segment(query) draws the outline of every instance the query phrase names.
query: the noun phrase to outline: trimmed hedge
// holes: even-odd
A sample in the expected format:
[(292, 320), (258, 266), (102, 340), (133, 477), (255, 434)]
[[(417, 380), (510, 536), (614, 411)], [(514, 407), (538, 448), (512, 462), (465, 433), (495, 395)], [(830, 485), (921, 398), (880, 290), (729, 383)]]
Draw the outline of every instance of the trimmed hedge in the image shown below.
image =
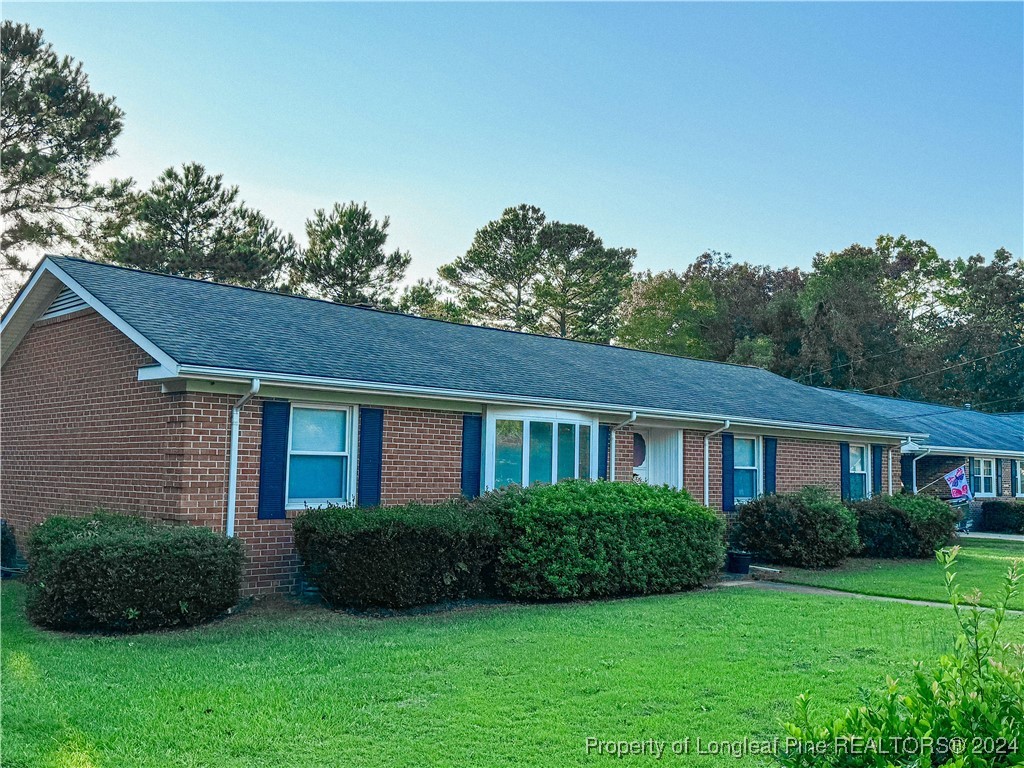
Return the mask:
[(986, 531), (1003, 533), (1024, 534), (1024, 503), (1009, 501), (985, 501), (982, 505), (982, 521)]
[(724, 522), (717, 514), (693, 501), (686, 492), (646, 485), (582, 480), (522, 488), (512, 486), (487, 494), (473, 503), (496, 521), (502, 534), (494, 573), (498, 594), (520, 600), (572, 599), (671, 592), (697, 587), (714, 578), (722, 565)]
[(99, 513), (83, 517), (51, 517), (35, 529), (29, 540), (27, 614), (34, 623), (53, 629), (98, 630), (129, 632), (165, 627), (194, 625), (224, 612), (238, 602), (243, 559), (241, 543), (201, 527), (157, 525), (136, 517)]
[(860, 548), (857, 530), (857, 519), (853, 512), (824, 488), (809, 486), (796, 493), (766, 495), (740, 506), (732, 532), (733, 545), (749, 551), (760, 559), (771, 563), (807, 568), (835, 567)]
[(953, 538), (959, 517), (958, 511), (936, 497), (907, 495), (889, 496), (879, 495), (867, 500), (857, 502), (851, 505), (858, 518), (858, 533), (862, 545), (861, 554), (868, 557), (883, 558), (930, 558)]
[(463, 499), (434, 505), (419, 504), (372, 508), (328, 507), (306, 511), (294, 520), (295, 542), (308, 578), (331, 605), (364, 608), (374, 606), (401, 608), (475, 596), (484, 593), (494, 555), (497, 531), (492, 521), (479, 514)]

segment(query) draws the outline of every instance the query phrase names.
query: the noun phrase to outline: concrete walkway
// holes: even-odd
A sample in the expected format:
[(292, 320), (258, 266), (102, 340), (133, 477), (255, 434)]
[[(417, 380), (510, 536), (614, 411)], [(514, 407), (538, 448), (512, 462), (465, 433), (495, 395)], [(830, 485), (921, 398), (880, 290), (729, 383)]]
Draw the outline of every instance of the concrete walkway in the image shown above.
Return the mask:
[[(860, 599), (881, 602), (888, 602), (948, 609), (953, 607), (947, 602), (940, 602), (864, 594), (811, 586), (774, 581), (737, 580), (719, 583), (719, 587), (739, 587), (743, 586), (758, 589), (811, 595)], [(1007, 613), (1020, 614), (1024, 615), (1024, 611), (1016, 609), (1007, 609)], [(982, 610), (991, 610), (986, 607)]]
[(967, 534), (960, 534), (960, 538), (964, 540), (979, 539), (983, 539), (1020, 542), (1024, 545), (1024, 534), (1009, 534), (985, 532), (972, 532)]

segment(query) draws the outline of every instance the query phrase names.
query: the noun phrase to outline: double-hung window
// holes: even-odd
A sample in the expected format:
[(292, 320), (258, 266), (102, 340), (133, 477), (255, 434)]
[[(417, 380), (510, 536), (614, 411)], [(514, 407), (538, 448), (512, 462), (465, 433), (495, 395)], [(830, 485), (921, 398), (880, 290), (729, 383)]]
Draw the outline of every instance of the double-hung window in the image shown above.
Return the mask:
[(351, 501), (351, 472), (350, 439), (351, 412), (349, 408), (332, 408), (293, 406), (291, 410), (287, 480), (287, 507), (318, 506), (328, 504), (343, 504)]
[(975, 495), (984, 496), (995, 496), (995, 459), (978, 458), (973, 460), (973, 468), (972, 487)]
[(736, 504), (744, 503), (752, 500), (760, 494), (761, 486), (761, 459), (760, 442), (757, 438), (735, 436), (733, 440), (734, 484), (734, 500)]
[(850, 445), (850, 500), (858, 500), (867, 498), (871, 495), (870, 482), (870, 462), (868, 446), (864, 445)]
[(488, 485), (495, 488), (511, 484), (527, 486), (536, 483), (551, 483), (567, 479), (594, 479), (596, 443), (594, 437), (596, 426), (593, 422), (559, 416), (538, 415), (496, 414), (487, 433), (493, 436), (492, 482)]

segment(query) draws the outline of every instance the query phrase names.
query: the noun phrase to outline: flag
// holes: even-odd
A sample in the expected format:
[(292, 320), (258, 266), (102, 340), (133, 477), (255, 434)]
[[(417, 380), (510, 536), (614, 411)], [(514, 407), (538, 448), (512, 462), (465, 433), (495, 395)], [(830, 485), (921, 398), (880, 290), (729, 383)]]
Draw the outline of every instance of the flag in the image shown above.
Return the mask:
[(949, 486), (952, 500), (958, 500), (965, 499), (970, 501), (973, 497), (965, 468), (963, 465), (944, 475), (944, 478)]

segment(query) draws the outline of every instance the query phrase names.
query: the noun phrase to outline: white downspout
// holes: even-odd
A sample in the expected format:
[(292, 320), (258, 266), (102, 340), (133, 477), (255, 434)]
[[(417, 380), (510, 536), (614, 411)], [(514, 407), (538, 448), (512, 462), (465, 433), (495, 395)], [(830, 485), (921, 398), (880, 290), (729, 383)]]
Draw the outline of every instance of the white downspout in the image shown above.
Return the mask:
[(609, 480), (615, 482), (615, 477), (616, 440), (616, 432), (621, 428), (635, 422), (637, 418), (637, 411), (631, 411), (629, 418), (617, 425), (613, 426), (611, 430), (610, 453)]
[(233, 405), (231, 415), (231, 427), (229, 465), (229, 477), (226, 524), (226, 534), (229, 538), (234, 536), (234, 529), (236, 509), (237, 479), (238, 451), (240, 413), (243, 406), (255, 395), (260, 391), (260, 382), (259, 378), (253, 378), (249, 391)]
[(706, 433), (704, 437), (704, 464), (703, 468), (704, 472), (703, 481), (704, 497), (703, 499), (705, 507), (709, 506), (710, 497), (709, 490), (709, 442), (711, 437), (720, 433), (729, 428), (731, 421), (727, 419), (721, 427), (709, 433)]
[(914, 457), (912, 461), (913, 491), (915, 495), (918, 493), (917, 478), (917, 462), (926, 456), (931, 452), (931, 448), (926, 448), (924, 452)]

